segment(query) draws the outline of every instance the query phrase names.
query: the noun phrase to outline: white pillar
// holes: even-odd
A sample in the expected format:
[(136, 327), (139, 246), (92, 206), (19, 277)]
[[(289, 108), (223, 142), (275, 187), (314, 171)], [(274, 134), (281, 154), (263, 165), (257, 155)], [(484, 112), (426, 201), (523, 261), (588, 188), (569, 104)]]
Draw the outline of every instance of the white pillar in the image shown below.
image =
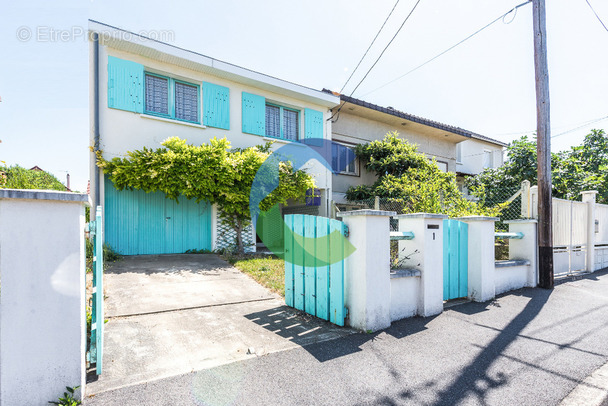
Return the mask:
[(586, 226), (587, 230), (586, 255), (586, 272), (595, 272), (595, 215), (596, 195), (598, 191), (593, 190), (591, 191), (585, 191), (581, 192), (582, 197), (582, 201), (587, 203), (587, 222)]
[(495, 222), (499, 218), (480, 216), (468, 216), (455, 219), (468, 224), (468, 290), (469, 298), (475, 301), (482, 302), (490, 300), (495, 297)]
[(357, 249), (346, 259), (345, 280), (345, 304), (348, 309), (349, 321), (350, 326), (365, 331), (376, 331), (389, 327), (391, 323), (390, 310), (390, 232), (389, 219), (397, 213), (393, 212), (374, 210), (359, 210), (355, 211), (340, 212), (340, 216), (349, 229), (349, 241)]
[(526, 287), (536, 287), (538, 283), (538, 264), (537, 225), (537, 219), (522, 219), (518, 220), (513, 220), (505, 221), (509, 226), (509, 232), (521, 232), (525, 236), (521, 239), (509, 239), (509, 260), (530, 260), (530, 265), (528, 271)]
[(85, 375), (85, 301), (84, 202), (88, 201), (88, 195), (64, 192), (0, 189), (0, 269), (2, 280), (2, 287), (0, 307), (0, 406), (42, 405), (61, 396), (67, 387), (81, 386), (80, 393), (84, 393)]
[[(441, 214), (416, 213), (396, 216), (399, 220), (399, 231), (412, 231), (415, 239), (399, 242), (399, 259), (404, 267), (415, 269), (421, 271), (418, 307), (418, 315), (426, 317), (438, 314), (443, 311), (443, 221), (449, 216)], [(404, 253), (403, 248), (407, 245), (408, 249)]]
[(532, 186), (530, 189), (530, 208), (531, 218), (538, 218), (538, 186)]

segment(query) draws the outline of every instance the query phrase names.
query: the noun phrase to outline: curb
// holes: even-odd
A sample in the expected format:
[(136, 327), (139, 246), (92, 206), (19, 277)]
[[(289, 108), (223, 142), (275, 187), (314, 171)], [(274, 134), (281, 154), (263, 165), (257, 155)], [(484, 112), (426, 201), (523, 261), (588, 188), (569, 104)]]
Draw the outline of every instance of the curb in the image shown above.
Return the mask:
[(594, 406), (599, 406), (608, 400), (608, 362), (596, 370), (586, 378), (565, 398), (562, 401), (559, 405), (562, 406), (577, 406), (581, 405)]

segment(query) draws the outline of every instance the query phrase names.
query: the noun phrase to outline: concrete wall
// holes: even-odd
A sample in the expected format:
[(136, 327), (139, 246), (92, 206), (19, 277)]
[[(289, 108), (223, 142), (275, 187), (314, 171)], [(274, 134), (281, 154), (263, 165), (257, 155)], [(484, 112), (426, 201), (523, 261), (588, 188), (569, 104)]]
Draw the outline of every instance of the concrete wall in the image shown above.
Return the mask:
[(44, 405), (62, 395), (66, 386), (85, 386), (85, 321), (84, 204), (88, 199), (87, 195), (48, 191), (21, 191), (0, 189), (0, 273), (2, 288), (0, 302), (0, 406)]
[(390, 283), (391, 289), (390, 293), (391, 297), (390, 308), (390, 313), (391, 321), (401, 320), (402, 319), (412, 317), (417, 315), (418, 309), (420, 286), (420, 277), (412, 276), (406, 277), (394, 277), (390, 279)]

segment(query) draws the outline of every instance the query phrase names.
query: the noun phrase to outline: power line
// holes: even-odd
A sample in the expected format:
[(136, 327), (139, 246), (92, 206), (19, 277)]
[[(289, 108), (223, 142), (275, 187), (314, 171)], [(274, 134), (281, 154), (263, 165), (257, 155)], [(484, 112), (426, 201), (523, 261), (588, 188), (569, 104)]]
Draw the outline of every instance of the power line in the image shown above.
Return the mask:
[(591, 9), (592, 11), (595, 15), (598, 20), (602, 25), (607, 32), (608, 30), (608, 29), (597, 13), (592, 6), (589, 1), (590, 0), (585, 0), (588, 5)]
[[(551, 131), (557, 130), (558, 128), (562, 128), (574, 126), (580, 126), (576, 129), (582, 128), (588, 125), (604, 120), (607, 117), (602, 117), (576, 123), (572, 123), (556, 126), (551, 128)], [(536, 128), (528, 131), (522, 131), (506, 133), (500, 133), (488, 134), (489, 136), (494, 137), (498, 137), (518, 135), (524, 135), (532, 133), (536, 131)], [(572, 131), (571, 129), (566, 131)], [(555, 137), (560, 134), (553, 136)]]
[(500, 20), (503, 19), (511, 13), (515, 11), (519, 8), (531, 2), (528, 0), (516, 6), (476, 31), (457, 43), (448, 48), (430, 59), (412, 69), (404, 74), (363, 95), (365, 96), (368, 95), (380, 89), (385, 87), (394, 82), (410, 74), (419, 69), (450, 51), (471, 38)]
[(550, 137), (553, 138), (564, 135), (577, 130), (585, 127), (591, 124), (602, 121), (608, 119), (608, 116), (603, 116), (605, 117), (602, 117), (582, 125), (563, 132), (552, 136)]
[[(391, 39), (382, 51), (375, 61), (349, 95), (352, 96), (354, 93), (367, 77), (379, 61), (385, 52), (392, 43), (411, 16), (417, 7), (421, 0), (417, 0), (415, 4), (398, 29)], [(339, 107), (337, 111), (330, 118), (330, 120), (337, 115), (339, 119), (339, 114), (345, 103), (344, 101)], [(337, 119), (333, 122), (337, 121)]]
[(351, 79), (359, 67), (363, 60), (366, 56), (378, 37), (381, 32), (398, 4), (400, 0), (397, 0), (384, 22), (378, 31), (367, 49), (363, 55), (354, 69), (345, 83), (340, 90), (340, 93), (342, 93), (344, 89)]

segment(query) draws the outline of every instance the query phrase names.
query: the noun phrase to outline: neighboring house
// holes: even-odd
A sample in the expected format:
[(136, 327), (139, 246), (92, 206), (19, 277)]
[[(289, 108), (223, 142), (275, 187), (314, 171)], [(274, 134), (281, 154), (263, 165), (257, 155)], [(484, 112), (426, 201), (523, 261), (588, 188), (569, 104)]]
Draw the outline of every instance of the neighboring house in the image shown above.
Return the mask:
[[(243, 148), (262, 144), (270, 140), (276, 141), (275, 147), (305, 138), (331, 138), (330, 108), (339, 104), (338, 97), (233, 65), (190, 51), (90, 20), (90, 35), (92, 146), (98, 136), (98, 145), (106, 159), (123, 156), (129, 151), (144, 147), (156, 148), (168, 137), (177, 136), (195, 144), (206, 143), (214, 137), (227, 137), (233, 147)], [(217, 249), (233, 243), (233, 234), (218, 221), (217, 208), (203, 202), (199, 204), (184, 198), (177, 204), (160, 193), (145, 193), (141, 191), (117, 191), (110, 180), (96, 169), (95, 156), (91, 154), (91, 198), (104, 208), (105, 241), (120, 253), (131, 254), (182, 253), (188, 249)], [(319, 163), (312, 163), (307, 171), (315, 177), (320, 196), (314, 206), (299, 205), (285, 208), (285, 212), (303, 212), (326, 215), (330, 212), (332, 174)], [(255, 247), (255, 234), (252, 228), (248, 233), (250, 247)]]
[(487, 168), (497, 168), (503, 165), (504, 161), (504, 149), (508, 144), (478, 134), (474, 134), (471, 139), (462, 142), (457, 144), (456, 157), (456, 171), (458, 183), (464, 195), (468, 197), (468, 191), (464, 185), (465, 177), (477, 175)]
[[(342, 107), (333, 108), (332, 140), (340, 145), (334, 146), (334, 166), (354, 156), (352, 148), (356, 145), (383, 139), (388, 132), (397, 131), (401, 137), (418, 146), (418, 150), (430, 159), (434, 158), (441, 170), (456, 172), (460, 186), (464, 181), (464, 176), (480, 173), (485, 164), (494, 167), (502, 165), (502, 150), (505, 144), (460, 128), (444, 124), (402, 112), (390, 107), (383, 107), (324, 89), (324, 91), (340, 97)], [(354, 208), (345, 198), (345, 194), (349, 187), (364, 184), (372, 185), (376, 180), (375, 174), (366, 171), (360, 162), (356, 159), (337, 175), (333, 175), (333, 201), (340, 210)]]

